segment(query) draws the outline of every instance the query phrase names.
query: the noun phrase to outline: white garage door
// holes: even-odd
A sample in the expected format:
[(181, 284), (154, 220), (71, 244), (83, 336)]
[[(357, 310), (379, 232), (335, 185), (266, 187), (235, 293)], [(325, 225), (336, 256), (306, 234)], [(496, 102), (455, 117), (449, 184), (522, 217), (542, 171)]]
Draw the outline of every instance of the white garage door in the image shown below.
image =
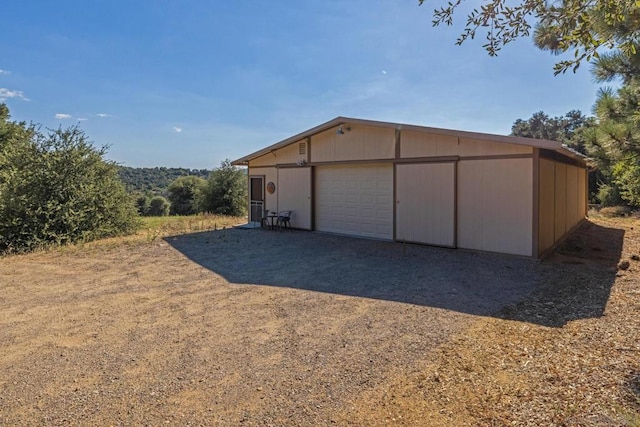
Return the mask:
[(315, 173), (316, 212), (315, 225), (316, 230), (321, 231), (391, 240), (393, 239), (393, 168), (391, 164), (318, 166)]

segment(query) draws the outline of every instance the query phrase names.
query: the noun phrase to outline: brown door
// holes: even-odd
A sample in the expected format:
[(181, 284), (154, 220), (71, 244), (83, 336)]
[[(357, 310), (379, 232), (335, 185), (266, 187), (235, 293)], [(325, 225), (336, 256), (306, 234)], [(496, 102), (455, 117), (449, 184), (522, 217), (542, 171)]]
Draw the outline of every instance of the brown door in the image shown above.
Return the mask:
[(251, 176), (249, 179), (249, 195), (250, 203), (249, 222), (261, 222), (264, 209), (264, 176)]

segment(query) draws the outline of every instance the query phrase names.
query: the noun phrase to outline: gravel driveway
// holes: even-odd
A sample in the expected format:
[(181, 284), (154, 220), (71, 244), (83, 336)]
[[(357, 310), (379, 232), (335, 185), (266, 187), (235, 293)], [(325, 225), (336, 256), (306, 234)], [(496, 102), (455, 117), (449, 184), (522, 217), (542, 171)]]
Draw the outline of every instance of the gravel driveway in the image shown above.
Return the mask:
[(166, 239), (172, 246), (193, 261), (222, 276), (231, 283), (275, 286), (341, 295), (405, 303), (478, 315), (489, 315), (530, 293), (535, 287), (538, 262), (531, 259), (467, 251), (446, 249), (417, 245), (395, 243), (300, 231), (277, 232), (258, 229), (234, 229), (221, 231), (217, 234), (205, 233), (186, 235)]
[(97, 247), (0, 259), (0, 425), (302, 425), (360, 424), (353, 416), (355, 401), (391, 376), (418, 374), (418, 366), (436, 347), (463, 333), (480, 315), (487, 316), (528, 294), (535, 287), (539, 263), (528, 259), (301, 232), (233, 229), (173, 237), (147, 244)]

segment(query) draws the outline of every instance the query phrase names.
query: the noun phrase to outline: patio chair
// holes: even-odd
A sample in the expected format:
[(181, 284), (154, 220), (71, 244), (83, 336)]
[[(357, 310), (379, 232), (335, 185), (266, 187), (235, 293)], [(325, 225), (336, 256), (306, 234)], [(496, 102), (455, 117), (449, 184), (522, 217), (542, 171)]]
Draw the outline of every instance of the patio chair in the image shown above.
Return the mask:
[(269, 220), (268, 216), (270, 211), (269, 210), (265, 210), (262, 212), (262, 216), (260, 222), (260, 228), (269, 226)]
[(276, 222), (277, 226), (280, 230), (290, 228), (290, 223), (291, 211), (282, 211), (278, 213), (277, 224)]

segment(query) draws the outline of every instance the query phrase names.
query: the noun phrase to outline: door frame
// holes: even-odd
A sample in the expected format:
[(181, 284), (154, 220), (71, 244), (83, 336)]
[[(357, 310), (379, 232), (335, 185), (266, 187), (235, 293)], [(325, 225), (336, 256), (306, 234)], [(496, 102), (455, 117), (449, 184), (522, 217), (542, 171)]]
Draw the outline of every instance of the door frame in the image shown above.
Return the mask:
[[(264, 210), (265, 202), (265, 185), (266, 175), (248, 175), (248, 185), (249, 189), (248, 194), (248, 222), (253, 223), (261, 223), (262, 215)], [(261, 187), (261, 192), (260, 199), (253, 199), (253, 179), (259, 179), (261, 182), (260, 189)]]

